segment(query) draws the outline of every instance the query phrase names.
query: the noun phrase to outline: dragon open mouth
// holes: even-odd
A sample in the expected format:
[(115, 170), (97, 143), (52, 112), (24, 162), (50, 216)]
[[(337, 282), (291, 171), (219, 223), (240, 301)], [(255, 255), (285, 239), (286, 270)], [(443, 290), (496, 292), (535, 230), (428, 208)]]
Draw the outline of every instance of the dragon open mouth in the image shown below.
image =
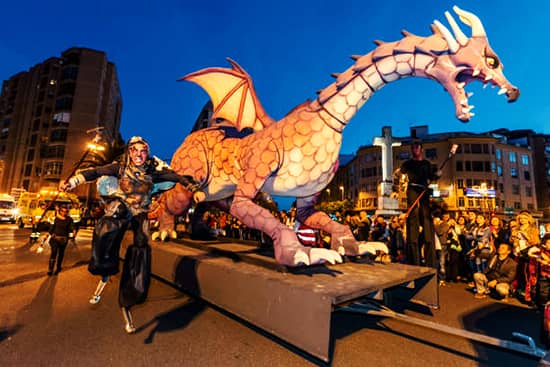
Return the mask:
[(458, 91), (458, 99), (456, 100), (457, 118), (464, 122), (470, 121), (468, 120), (475, 115), (471, 111), (474, 107), (473, 105), (469, 105), (468, 100), (473, 94), (473, 92), (466, 92), (464, 88), (468, 84), (474, 81), (477, 81), (483, 83), (483, 89), (490, 85), (493, 87), (499, 87), (497, 94), (500, 95), (506, 95), (507, 101), (510, 103), (516, 101), (519, 96), (519, 89), (508, 84), (506, 85), (501, 85), (498, 81), (494, 80), (492, 76), (484, 74), (478, 70), (469, 69), (465, 69), (458, 73), (455, 79), (456, 87)]

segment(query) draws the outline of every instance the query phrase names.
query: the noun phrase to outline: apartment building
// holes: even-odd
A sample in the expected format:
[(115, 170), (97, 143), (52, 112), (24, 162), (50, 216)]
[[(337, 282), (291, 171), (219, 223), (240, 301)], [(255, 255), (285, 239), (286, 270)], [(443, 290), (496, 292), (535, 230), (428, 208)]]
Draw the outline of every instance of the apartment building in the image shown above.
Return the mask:
[[(432, 187), (432, 198), (452, 211), (475, 209), (507, 216), (516, 214), (525, 208), (541, 218), (543, 214), (538, 205), (538, 196), (542, 190), (548, 191), (548, 185), (539, 189), (536, 180), (537, 172), (543, 170), (537, 164), (532, 146), (512, 143), (503, 135), (492, 132), (478, 134), (463, 132), (428, 134), (427, 126), (411, 127), (411, 136), (394, 138), (401, 141), (401, 145), (392, 148), (393, 166), (397, 170), (405, 160), (410, 159), (410, 146), (413, 141), (419, 140), (423, 142), (425, 158), (430, 161), (435, 171), (442, 167), (442, 176)], [(359, 148), (355, 156), (346, 164), (341, 166), (335, 177), (321, 196), (321, 200), (340, 200), (344, 197), (352, 202), (356, 210), (376, 211), (378, 205), (379, 185), (382, 179), (381, 147), (369, 145)], [(396, 172), (394, 176), (394, 187), (398, 197), (400, 209), (406, 210), (407, 206), (404, 194), (406, 179)], [(442, 163), (449, 157), (452, 144), (458, 144), (458, 150), (446, 164)]]
[(62, 52), (60, 57), (51, 57), (25, 71), (20, 72), (3, 81), (0, 98), (0, 192), (8, 192), (13, 189), (23, 189), (29, 191), (36, 191), (46, 187), (56, 187), (59, 181), (66, 178), (85, 150), (93, 135), (87, 134), (88, 130), (103, 126), (103, 136), (109, 143), (120, 137), (119, 131), (122, 108), (122, 99), (115, 65), (107, 59), (107, 55), (101, 51), (84, 48), (73, 47)]

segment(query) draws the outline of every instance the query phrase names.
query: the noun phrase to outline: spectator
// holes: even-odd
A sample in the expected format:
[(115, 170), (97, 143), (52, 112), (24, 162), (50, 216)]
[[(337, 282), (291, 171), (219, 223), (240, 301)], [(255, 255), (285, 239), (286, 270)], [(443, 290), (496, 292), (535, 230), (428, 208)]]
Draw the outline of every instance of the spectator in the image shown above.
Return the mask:
[(473, 275), (477, 290), (475, 298), (485, 298), (489, 294), (491, 289), (494, 289), (499, 296), (506, 300), (510, 293), (510, 286), (516, 275), (516, 263), (510, 256), (511, 252), (511, 248), (509, 244), (505, 243), (501, 243), (498, 248), (497, 253), (489, 261), (488, 265), (483, 272), (477, 272)]
[(370, 237), (372, 241), (386, 242), (388, 236), (387, 231), (387, 225), (384, 219), (381, 215), (378, 215), (374, 220), (372, 226)]
[(517, 217), (517, 226), (511, 235), (511, 239), (516, 257), (518, 269), (516, 279), (514, 285), (518, 298), (526, 302), (531, 302), (531, 284), (527, 281), (529, 276), (529, 271), (528, 267), (529, 261), (529, 251), (540, 242), (539, 231), (531, 214), (526, 211), (521, 211)]
[(472, 229), (468, 236), (470, 236), (472, 241), (471, 249), (469, 255), (470, 265), (474, 273), (479, 272), (483, 272), (488, 261), (494, 253), (494, 249), (491, 245), (490, 238), (491, 233), (488, 224), (484, 215), (478, 214), (476, 217), (476, 224)]
[(406, 261), (406, 253), (404, 233), (404, 219), (400, 220), (399, 216), (393, 216), (390, 221), (389, 232), (389, 246), (390, 254), (394, 262), (405, 263)]
[(539, 246), (533, 248), (529, 253), (530, 258), (529, 271), (530, 269), (528, 281), (532, 288), (533, 292), (532, 299), (539, 309), (543, 309), (545, 304), (550, 301), (550, 232), (547, 232), (543, 237)]
[(450, 227), (449, 223), (450, 217), (449, 212), (444, 212), (441, 214), (441, 218), (435, 217), (434, 220), (434, 229), (435, 233), (438, 238), (441, 248), (438, 252), (439, 266), (439, 274), (440, 284), (444, 284), (447, 279), (446, 271), (447, 267), (446, 263), (448, 259), (449, 255), (449, 250), (448, 235)]
[[(69, 239), (73, 239), (76, 233), (72, 219), (68, 214), (68, 208), (63, 206), (58, 208), (56, 217), (55, 217), (54, 222), (49, 231), (49, 238), (48, 238), (51, 249), (51, 253), (49, 261), (49, 265), (47, 274), (50, 276), (52, 275), (57, 275), (62, 269), (62, 264), (66, 247)], [(57, 264), (55, 272), (53, 270), (56, 263), (57, 259)]]
[(458, 234), (462, 230), (457, 225), (453, 219), (448, 220), (449, 227), (446, 236), (446, 247), (448, 251), (447, 260), (445, 263), (446, 267), (446, 280), (453, 282), (461, 280), (460, 273), (462, 253), (462, 247), (460, 239)]

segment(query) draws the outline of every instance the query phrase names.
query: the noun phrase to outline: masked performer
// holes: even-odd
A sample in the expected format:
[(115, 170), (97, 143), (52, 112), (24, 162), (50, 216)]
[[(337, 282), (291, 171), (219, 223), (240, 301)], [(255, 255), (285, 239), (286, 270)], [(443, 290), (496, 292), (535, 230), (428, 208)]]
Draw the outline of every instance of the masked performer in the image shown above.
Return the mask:
[(119, 185), (113, 189), (105, 203), (105, 214), (99, 221), (94, 230), (92, 242), (92, 256), (88, 268), (89, 272), (102, 277), (89, 303), (98, 303), (109, 276), (119, 272), (119, 253), (121, 241), (129, 225), (133, 231), (133, 245), (129, 246), (126, 252), (119, 290), (119, 302), (125, 322), (126, 333), (135, 333), (130, 308), (145, 301), (149, 287), (151, 259), (148, 242), (149, 232), (147, 216), (154, 184), (165, 182), (179, 183), (193, 193), (193, 199), (197, 202), (204, 200), (205, 196), (191, 177), (178, 175), (158, 158), (149, 156), (149, 146), (143, 138), (134, 135), (128, 142), (126, 155), (121, 161), (95, 168), (83, 170), (61, 185), (61, 190), (71, 190), (82, 183), (95, 180), (102, 176), (116, 177)]

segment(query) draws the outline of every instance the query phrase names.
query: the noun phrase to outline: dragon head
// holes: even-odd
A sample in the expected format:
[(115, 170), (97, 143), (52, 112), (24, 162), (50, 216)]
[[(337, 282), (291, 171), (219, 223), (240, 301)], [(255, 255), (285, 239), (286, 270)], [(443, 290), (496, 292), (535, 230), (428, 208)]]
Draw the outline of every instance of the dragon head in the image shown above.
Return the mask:
[(423, 69), (425, 76), (436, 80), (441, 83), (451, 96), (455, 105), (455, 115), (461, 122), (468, 122), (473, 115), (471, 111), (473, 107), (468, 100), (472, 93), (466, 93), (464, 87), (469, 83), (477, 80), (484, 84), (484, 88), (488, 84), (499, 87), (498, 94), (505, 94), (509, 103), (516, 101), (520, 94), (519, 89), (511, 84), (503, 74), (503, 65), (496, 54), (489, 45), (483, 25), (477, 16), (454, 5), (453, 9), (463, 23), (471, 27), (473, 35), (469, 38), (463, 33), (450, 13), (446, 11), (445, 15), (452, 29), (453, 33), (439, 21), (435, 20), (433, 28), (435, 35), (424, 40), (429, 44), (423, 44), (417, 52), (430, 54), (434, 60)]

